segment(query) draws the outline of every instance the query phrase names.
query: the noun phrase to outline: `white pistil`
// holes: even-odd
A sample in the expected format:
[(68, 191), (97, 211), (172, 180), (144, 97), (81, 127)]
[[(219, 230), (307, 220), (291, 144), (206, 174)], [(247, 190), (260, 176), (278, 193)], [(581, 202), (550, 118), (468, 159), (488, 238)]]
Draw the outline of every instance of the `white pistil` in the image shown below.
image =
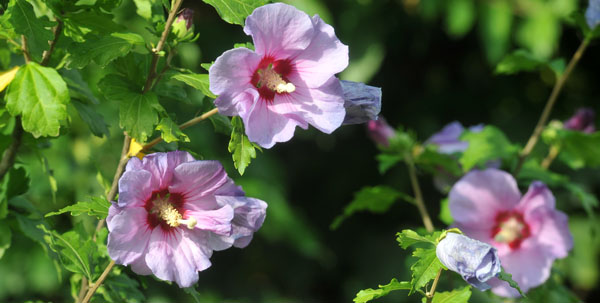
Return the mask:
[(281, 83), (277, 85), (276, 89), (277, 93), (290, 93), (295, 91), (295, 87), (294, 84), (290, 83)]
[(193, 217), (188, 217), (190, 218), (183, 220), (185, 219), (179, 219), (178, 222), (180, 224), (186, 224), (187, 228), (189, 229), (193, 229), (197, 223), (197, 220)]

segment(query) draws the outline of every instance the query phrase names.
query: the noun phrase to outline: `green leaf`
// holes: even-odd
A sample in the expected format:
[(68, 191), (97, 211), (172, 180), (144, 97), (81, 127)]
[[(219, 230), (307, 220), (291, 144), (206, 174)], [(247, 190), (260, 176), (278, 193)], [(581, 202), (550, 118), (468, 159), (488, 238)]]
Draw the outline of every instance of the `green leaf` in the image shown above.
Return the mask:
[(109, 99), (120, 104), (119, 116), (120, 118), (120, 126), (139, 142), (145, 142), (149, 136), (153, 133), (154, 127), (158, 122), (158, 111), (165, 112), (158, 102), (157, 96), (152, 91), (141, 95), (141, 88), (137, 88), (125, 79), (114, 74), (109, 74), (102, 79), (98, 85), (103, 94)]
[(411, 286), (412, 285), (411, 293), (418, 289), (422, 288), (424, 286), (430, 281), (434, 279), (438, 272), (443, 266), (436, 256), (436, 248), (434, 247), (429, 249), (417, 248), (413, 253), (413, 257), (417, 257), (419, 259), (411, 266), (412, 274)]
[(399, 245), (404, 249), (405, 249), (414, 244), (419, 243), (426, 243), (436, 245), (436, 241), (440, 234), (440, 232), (436, 232), (430, 235), (422, 236), (418, 234), (418, 233), (410, 229), (406, 229), (396, 234)]
[(41, 136), (59, 136), (60, 121), (67, 118), (66, 104), (70, 101), (69, 93), (65, 82), (59, 74), (54, 69), (45, 67), (33, 62), (31, 62), (20, 68), (15, 77), (9, 86), (6, 97), (7, 101), (6, 107), (12, 115), (22, 115), (22, 122), (23, 128), (37, 138)]
[(67, 12), (62, 19), (64, 22), (64, 35), (70, 37), (76, 42), (82, 43), (89, 37), (94, 37), (103, 35), (107, 35), (124, 30), (124, 28), (113, 21), (113, 15), (97, 10), (81, 10), (76, 12)]
[(449, 198), (445, 198), (441, 200), (440, 205), (440, 212), (438, 217), (441, 221), (447, 225), (451, 225), (453, 222), (453, 218), (450, 211), (449, 206)]
[(192, 87), (199, 90), (206, 96), (210, 98), (215, 99), (217, 96), (212, 93), (209, 88), (209, 79), (208, 74), (177, 74), (171, 77), (174, 79), (183, 82)]
[(88, 65), (92, 60), (102, 67), (119, 57), (127, 55), (136, 45), (143, 46), (145, 42), (143, 37), (134, 33), (112, 33), (111, 35), (87, 37), (86, 42), (76, 44), (71, 47), (71, 56), (68, 65), (71, 68), (75, 68), (80, 69)]
[(7, 221), (3, 220), (4, 221), (0, 221), (0, 259), (2, 258), (6, 250), (10, 247), (11, 243), (11, 237), (12, 233)]
[(84, 274), (90, 281), (93, 281), (93, 266), (90, 268), (90, 261), (98, 252), (94, 241), (90, 238), (86, 240), (82, 239), (76, 231), (70, 231), (61, 235), (54, 231), (49, 230), (43, 225), (36, 226), (45, 233), (44, 239), (52, 250), (58, 254), (61, 262), (66, 269), (72, 272)]
[(53, 40), (54, 36), (51, 30), (51, 28), (57, 24), (49, 20), (46, 16), (36, 17), (33, 7), (27, 0), (14, 0), (9, 2), (7, 13), (10, 16), (9, 21), (13, 26), (16, 33), (24, 35), (27, 39), (27, 45), (29, 52), (34, 59), (41, 60), (42, 52), (49, 49), (48, 41)]
[(395, 277), (386, 285), (379, 285), (377, 289), (370, 289), (372, 288), (362, 290), (357, 293), (353, 301), (356, 303), (363, 303), (388, 295), (391, 291), (400, 290), (411, 290), (411, 283), (403, 281), (399, 282)]
[(250, 142), (244, 131), (244, 126), (242, 120), (236, 116), (231, 121), (233, 129), (232, 129), (230, 141), (228, 146), (228, 150), (232, 155), (235, 167), (242, 176), (245, 170), (250, 163), (252, 158), (256, 158), (256, 154), (255, 145), (251, 142)]
[(210, 115), (209, 119), (213, 125), (215, 132), (227, 135), (231, 134), (233, 128), (231, 122), (230, 118), (227, 117), (219, 114), (215, 114), (211, 116)]
[(446, 28), (449, 34), (456, 37), (461, 37), (468, 33), (474, 25), (476, 9), (475, 5), (474, 0), (449, 0), (446, 4), (447, 11), (446, 12)]
[(91, 132), (96, 136), (101, 138), (110, 134), (109, 131), (108, 126), (101, 114), (95, 111), (92, 105), (83, 103), (77, 100), (72, 100), (72, 103), (77, 110), (81, 118), (89, 127)]
[(522, 291), (517, 283), (513, 280), (512, 279), (512, 275), (506, 272), (505, 271), (503, 267), (501, 271), (497, 276), (497, 278), (501, 280), (506, 281), (510, 286), (511, 287), (517, 290), (522, 297), (526, 297), (524, 293)]
[(360, 211), (369, 211), (373, 213), (385, 213), (397, 199), (401, 197), (405, 199), (413, 199), (403, 194), (390, 187), (381, 185), (380, 186), (370, 187), (365, 187), (355, 194), (353, 199), (345, 208), (343, 214), (336, 217), (330, 227), (332, 229), (337, 229), (344, 220), (353, 214)]
[(507, 138), (502, 131), (495, 127), (488, 124), (481, 132), (466, 132), (461, 136), (461, 140), (469, 142), (468, 148), (464, 151), (459, 160), (465, 173), (476, 166), (484, 166), (489, 160), (506, 159), (514, 159), (519, 150), (518, 146), (512, 144)]
[(432, 299), (432, 303), (467, 303), (471, 295), (471, 286), (467, 286), (460, 289), (455, 289), (449, 292), (436, 292)]
[(509, 48), (510, 40), (512, 34), (511, 30), (513, 21), (515, 19), (513, 11), (513, 4), (508, 1), (484, 1), (478, 3), (480, 9), (478, 21), (479, 37), (483, 44), (488, 61), (494, 63), (501, 59)]
[(44, 216), (47, 217), (62, 214), (68, 212), (70, 212), (72, 216), (78, 216), (82, 214), (86, 213), (90, 216), (93, 216), (99, 219), (105, 219), (108, 215), (108, 210), (111, 205), (104, 197), (91, 197), (91, 202), (77, 202), (77, 203), (63, 208), (58, 211), (49, 213)]
[(455, 158), (450, 155), (446, 154), (439, 153), (436, 146), (431, 145), (427, 145), (414, 159), (415, 164), (433, 174), (439, 174), (441, 170), (446, 174), (450, 174), (454, 176), (460, 176), (462, 173), (461, 169), (457, 162)]
[(12, 166), (2, 180), (0, 180), (0, 219), (4, 219), (8, 213), (8, 205), (9, 201), (14, 197), (21, 195), (27, 192), (29, 188), (29, 179), (25, 170), (23, 167), (16, 168)]
[(188, 294), (193, 298), (194, 302), (198, 303), (202, 303), (202, 298), (200, 294), (195, 288), (193, 285), (192, 287), (184, 288), (184, 292)]
[(190, 142), (190, 141), (187, 135), (179, 129), (179, 127), (172, 119), (167, 116), (167, 117), (162, 118), (158, 125), (156, 126), (156, 130), (161, 131), (161, 136), (165, 142), (169, 143), (175, 141)]
[(566, 183), (564, 186), (581, 202), (582, 206), (590, 218), (595, 218), (595, 213), (594, 209), (599, 206), (599, 202), (596, 196), (584, 188), (581, 184), (575, 183)]
[(530, 10), (529, 15), (519, 25), (516, 35), (517, 42), (528, 49), (535, 56), (539, 58), (549, 58), (558, 46), (558, 42), (561, 30), (560, 19), (556, 16), (551, 7), (544, 5), (539, 5), (536, 9)]
[(137, 7), (136, 12), (136, 13), (140, 16), (148, 20), (151, 19), (152, 15), (152, 7), (153, 1), (145, 0), (135, 0), (133, 1)]
[(206, 3), (214, 7), (217, 11), (221, 18), (225, 21), (232, 24), (244, 25), (245, 18), (253, 12), (256, 8), (265, 4), (269, 1), (265, 0), (202, 0)]
[(560, 144), (560, 150), (559, 159), (573, 169), (579, 169), (585, 167), (590, 167), (595, 168), (600, 166), (600, 157), (597, 156), (600, 154), (600, 132), (597, 132), (589, 134), (577, 131), (567, 130), (558, 130), (558, 144)]
[(116, 270), (115, 269), (103, 284), (101, 288), (99, 288), (97, 292), (102, 295), (104, 300), (115, 303), (122, 302), (132, 302), (130, 303), (147, 302), (144, 293), (140, 289), (140, 285), (136, 280), (129, 277), (123, 272), (119, 272)]
[(404, 159), (403, 155), (399, 154), (398, 154), (381, 153), (376, 156), (376, 158), (379, 163), (378, 167), (380, 174), (383, 174), (398, 163), (402, 162)]
[(518, 73), (522, 71), (533, 71), (546, 64), (546, 61), (540, 59), (534, 56), (529, 52), (525, 50), (520, 49), (506, 56), (497, 64), (495, 72), (498, 74), (514, 74)]

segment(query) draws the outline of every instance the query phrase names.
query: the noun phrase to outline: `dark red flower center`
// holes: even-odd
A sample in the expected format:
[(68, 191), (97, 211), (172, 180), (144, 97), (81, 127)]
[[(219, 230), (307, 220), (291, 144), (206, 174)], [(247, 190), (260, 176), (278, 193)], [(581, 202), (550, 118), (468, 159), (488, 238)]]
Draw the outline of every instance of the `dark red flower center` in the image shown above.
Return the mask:
[(185, 200), (181, 194), (177, 193), (170, 193), (167, 188), (162, 190), (154, 191), (149, 199), (146, 200), (144, 207), (148, 213), (147, 218), (147, 223), (152, 229), (159, 226), (165, 231), (169, 231), (183, 223), (188, 225), (190, 224), (189, 220), (184, 220), (182, 215), (183, 213), (183, 207)]
[(505, 243), (512, 249), (518, 249), (523, 241), (531, 235), (530, 229), (529, 225), (525, 221), (521, 213), (514, 211), (505, 211), (497, 214), (495, 220), (496, 224), (492, 230), (492, 236), (496, 242)]
[(257, 90), (261, 98), (268, 101), (273, 101), (276, 94), (287, 94), (295, 91), (295, 86), (288, 79), (288, 77), (292, 71), (293, 67), (289, 59), (279, 60), (275, 60), (273, 57), (267, 56), (262, 58), (257, 68), (252, 75), (251, 83)]

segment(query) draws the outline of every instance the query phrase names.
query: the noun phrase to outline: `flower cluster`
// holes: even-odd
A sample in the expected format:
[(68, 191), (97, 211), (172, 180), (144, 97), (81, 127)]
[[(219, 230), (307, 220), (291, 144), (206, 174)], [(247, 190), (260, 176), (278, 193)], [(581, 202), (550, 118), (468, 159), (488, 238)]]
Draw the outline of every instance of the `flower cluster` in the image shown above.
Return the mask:
[(206, 269), (211, 266), (210, 258), (213, 251), (223, 250), (233, 246), (242, 248), (248, 245), (252, 238), (254, 232), (260, 228), (265, 218), (266, 203), (257, 199), (245, 197), (242, 189), (229, 178), (220, 163), (216, 161), (197, 161), (187, 152), (176, 151), (165, 153), (157, 153), (145, 156), (142, 160), (134, 157), (129, 160), (125, 172), (119, 181), (119, 199), (110, 208), (106, 223), (110, 232), (107, 246), (109, 255), (117, 264), (130, 265), (133, 271), (141, 275), (153, 274), (163, 280), (175, 281), (180, 287), (189, 287), (198, 280), (198, 272)]
[[(482, 171), (475, 170), (468, 173), (454, 185), (449, 194), (449, 207), (456, 226), (467, 236), (492, 245), (497, 249), (499, 257), (505, 269), (525, 292), (530, 288), (540, 285), (549, 278), (551, 266), (555, 259), (566, 257), (573, 244), (573, 238), (568, 228), (566, 215), (555, 209), (555, 199), (549, 189), (541, 182), (532, 182), (528, 191), (522, 198), (515, 181), (511, 174), (491, 168)], [(502, 296), (515, 297), (519, 294), (504, 282), (493, 278), (488, 282), (492, 287), (493, 292)]]

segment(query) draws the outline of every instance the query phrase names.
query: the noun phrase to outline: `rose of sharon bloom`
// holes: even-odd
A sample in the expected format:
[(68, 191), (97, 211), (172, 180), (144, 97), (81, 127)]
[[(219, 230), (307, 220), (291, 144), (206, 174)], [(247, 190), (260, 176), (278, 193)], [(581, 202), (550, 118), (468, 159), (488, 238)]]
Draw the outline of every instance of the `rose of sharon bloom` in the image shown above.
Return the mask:
[(363, 83), (342, 80), (340, 82), (342, 86), (344, 98), (344, 105), (346, 113), (343, 123), (344, 125), (351, 124), (360, 124), (365, 123), (371, 120), (376, 120), (381, 110), (381, 97), (382, 95), (381, 88), (367, 85)]
[(395, 136), (395, 130), (388, 124), (384, 118), (380, 116), (375, 120), (371, 120), (367, 123), (367, 127), (368, 133), (372, 140), (376, 143), (382, 146), (387, 147), (389, 146), (389, 140)]
[(134, 157), (129, 160), (125, 172), (119, 181), (119, 198), (109, 209), (109, 214), (106, 221), (109, 232), (107, 246), (109, 255), (117, 264), (130, 265), (133, 271), (141, 275), (153, 274), (161, 280), (175, 281), (180, 287), (189, 287), (198, 281), (198, 272), (207, 269), (212, 264), (209, 260), (213, 251), (223, 250), (233, 246), (242, 248), (248, 245), (253, 235), (261, 226), (265, 217), (266, 203), (257, 199), (245, 197), (243, 192), (227, 175), (220, 163), (216, 161), (197, 161), (187, 152), (176, 151), (165, 153), (156, 153), (146, 156), (141, 160)]
[[(460, 137), (465, 130), (465, 129), (461, 123), (457, 121), (455, 121), (446, 125), (440, 132), (433, 134), (430, 138), (426, 140), (426, 144), (427, 143), (433, 144), (438, 146), (438, 152), (446, 154), (451, 154), (457, 152), (462, 152), (468, 148), (468, 142), (459, 140)], [(483, 128), (483, 123), (478, 125), (472, 126), (467, 129), (472, 132), (480, 132)]]
[(587, 108), (580, 108), (571, 118), (564, 122), (564, 128), (567, 129), (579, 131), (586, 133), (593, 133), (595, 130), (595, 113), (593, 109)]
[(348, 64), (348, 47), (340, 42), (331, 26), (323, 22), (319, 16), (310, 17), (292, 6), (280, 3), (276, 3), (259, 7), (246, 19), (244, 33), (252, 35), (255, 51), (244, 48), (237, 48), (224, 52), (209, 69), (210, 91), (219, 96), (214, 102), (221, 114), (232, 116), (238, 115), (242, 118), (248, 138), (263, 147), (270, 148), (277, 142), (286, 142), (293, 136), (296, 125), (306, 129), (309, 123), (324, 133), (331, 133), (341, 125), (345, 116), (343, 88), (335, 75), (345, 69)]
[(498, 257), (496, 249), (488, 244), (478, 241), (457, 233), (452, 232), (448, 232), (445, 238), (440, 241), (436, 248), (436, 254), (441, 263), (449, 269), (460, 274), (464, 280), (481, 291), (487, 290), (492, 287), (485, 282), (498, 275), (501, 270), (501, 263)]
[[(515, 180), (509, 173), (491, 168), (482, 171), (474, 170), (468, 173), (453, 186), (449, 195), (449, 207), (456, 226), (467, 236), (490, 244), (495, 247), (504, 268), (519, 285), (524, 292), (545, 282), (549, 277), (552, 264), (556, 258), (565, 258), (573, 245), (573, 239), (567, 224), (568, 218), (564, 213), (555, 209), (555, 198), (547, 187), (541, 182), (533, 182), (525, 195), (521, 196)], [(518, 292), (510, 287), (506, 282), (495, 279), (488, 281), (492, 287), (492, 291), (498, 295), (508, 297), (519, 297)]]
[(592, 30), (599, 24), (600, 24), (600, 0), (590, 0), (589, 5), (586, 11), (585, 15), (587, 23)]

